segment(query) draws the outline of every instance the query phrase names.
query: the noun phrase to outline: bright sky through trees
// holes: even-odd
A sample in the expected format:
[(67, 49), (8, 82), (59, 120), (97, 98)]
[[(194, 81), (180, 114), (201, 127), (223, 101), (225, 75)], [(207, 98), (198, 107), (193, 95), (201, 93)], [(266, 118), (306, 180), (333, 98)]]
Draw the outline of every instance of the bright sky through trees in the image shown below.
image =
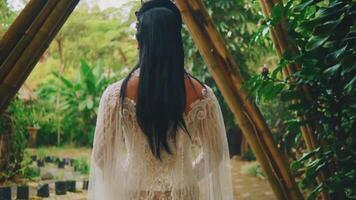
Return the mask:
[[(81, 0), (81, 3), (84, 3), (89, 5), (90, 6), (94, 6), (98, 5), (101, 10), (112, 7), (119, 7), (124, 4), (131, 1), (135, 1), (133, 0)], [(17, 10), (21, 10), (27, 0), (7, 0), (10, 5), (11, 5), (12, 9)]]

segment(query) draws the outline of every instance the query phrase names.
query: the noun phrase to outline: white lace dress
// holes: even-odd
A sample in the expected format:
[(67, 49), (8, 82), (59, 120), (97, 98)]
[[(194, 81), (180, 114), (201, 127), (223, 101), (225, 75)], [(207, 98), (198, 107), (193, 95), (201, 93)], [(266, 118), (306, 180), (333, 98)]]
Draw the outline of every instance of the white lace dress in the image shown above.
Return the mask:
[(121, 81), (109, 86), (102, 96), (99, 108), (91, 161), (88, 199), (103, 200), (218, 200), (233, 200), (229, 155), (225, 129), (220, 107), (212, 90), (208, 87), (203, 93), (203, 98), (195, 101), (191, 106), (189, 113), (184, 116), (191, 138), (181, 130), (177, 133), (176, 147), (171, 140), (170, 142), (173, 152), (171, 156), (162, 150), (162, 161), (157, 160), (150, 151), (147, 140), (138, 125), (135, 115), (135, 102), (126, 97), (123, 106), (123, 113), (119, 112), (121, 108), (119, 95), (121, 86)]

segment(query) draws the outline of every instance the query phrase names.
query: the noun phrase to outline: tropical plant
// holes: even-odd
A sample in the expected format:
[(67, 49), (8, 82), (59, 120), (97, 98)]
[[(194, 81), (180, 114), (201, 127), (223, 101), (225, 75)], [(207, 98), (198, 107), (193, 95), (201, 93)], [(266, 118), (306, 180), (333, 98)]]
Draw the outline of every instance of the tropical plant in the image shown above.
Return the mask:
[[(287, 133), (294, 133), (292, 140), (293, 148), (301, 152), (292, 164), (292, 168), (302, 179), (300, 186), (307, 191), (310, 199), (315, 199), (323, 190), (331, 194), (333, 199), (350, 199), (355, 198), (356, 184), (355, 156), (356, 148), (356, 141), (354, 132), (356, 128), (356, 76), (356, 47), (355, 43), (356, 27), (355, 19), (356, 7), (355, 1), (347, 0), (332, 0), (328, 1), (314, 0), (301, 0), (297, 1), (287, 0), (285, 5), (277, 4), (272, 11), (272, 18), (266, 20), (266, 26), (275, 26), (282, 18), (287, 18), (289, 34), (297, 48), (297, 51), (287, 51), (276, 68), (269, 74), (267, 69), (262, 75), (255, 75), (248, 84), (251, 92), (258, 100), (269, 101), (280, 99), (287, 105), (287, 109), (291, 114), (291, 118), (283, 120), (287, 127)], [(313, 127), (317, 127), (315, 134), (319, 147), (308, 152), (303, 144), (300, 129), (304, 124), (312, 124)], [(282, 80), (281, 72), (287, 64), (295, 64), (301, 66), (297, 72)], [(295, 88), (306, 87), (310, 89), (311, 99), (303, 99), (304, 93)], [(326, 179), (321, 182), (314, 181), (322, 170)], [(307, 120), (301, 121), (297, 116), (310, 116)]]
[(96, 111), (98, 107), (101, 94), (111, 81), (107, 74), (103, 70), (99, 62), (91, 68), (85, 60), (81, 60), (80, 67), (77, 79), (73, 81), (56, 72), (53, 72), (54, 77), (60, 83), (55, 85), (49, 85), (43, 86), (42, 91), (46, 91), (46, 94), (52, 96), (52, 102), (56, 101), (53, 97), (59, 93), (60, 101), (59, 114), (60, 116), (60, 124), (64, 139), (65, 142), (86, 145), (92, 144), (93, 135), (95, 127)]

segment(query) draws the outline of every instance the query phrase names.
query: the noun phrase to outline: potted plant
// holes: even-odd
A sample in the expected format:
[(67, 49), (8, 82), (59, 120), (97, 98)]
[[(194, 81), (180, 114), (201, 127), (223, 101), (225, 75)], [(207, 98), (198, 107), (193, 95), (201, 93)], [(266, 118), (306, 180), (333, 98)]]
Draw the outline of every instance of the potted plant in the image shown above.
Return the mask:
[(45, 151), (42, 149), (38, 149), (37, 152), (37, 166), (40, 167), (44, 167), (45, 163), (45, 159), (44, 161), (46, 155)]
[(89, 182), (88, 180), (83, 180), (83, 190), (88, 190)]
[(66, 183), (68, 193), (69, 192), (76, 192), (76, 181), (74, 180), (68, 180)]
[(65, 195), (67, 192), (67, 186), (66, 181), (63, 180), (63, 174), (64, 176), (63, 171), (62, 173), (57, 176), (56, 177), (57, 182), (56, 180), (55, 184), (55, 194), (58, 195)]
[(46, 156), (45, 158), (45, 162), (50, 163), (52, 163), (54, 160), (52, 156)]
[(37, 155), (31, 155), (31, 159), (32, 161), (36, 161), (37, 159)]
[(11, 200), (11, 187), (9, 186), (1, 186), (0, 189), (0, 199), (3, 200)]
[(65, 163), (66, 163), (64, 159), (63, 159), (59, 161), (57, 166), (58, 166), (59, 169), (64, 169), (65, 167)]
[(25, 200), (29, 199), (29, 189), (28, 185), (21, 185), (17, 187), (17, 199)]
[(49, 185), (47, 184), (41, 184), (43, 185), (39, 185), (37, 189), (37, 196), (40, 197), (48, 197), (50, 196), (49, 189)]

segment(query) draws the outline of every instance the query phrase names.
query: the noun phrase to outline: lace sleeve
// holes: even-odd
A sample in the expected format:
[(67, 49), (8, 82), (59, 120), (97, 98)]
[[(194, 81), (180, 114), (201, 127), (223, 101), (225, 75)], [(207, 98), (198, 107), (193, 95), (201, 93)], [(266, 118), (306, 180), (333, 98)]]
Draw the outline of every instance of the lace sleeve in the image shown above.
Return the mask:
[(207, 191), (202, 199), (221, 199), (228, 200), (233, 199), (232, 192), (231, 167), (225, 128), (221, 109), (217, 99), (212, 90), (208, 87), (208, 94), (205, 102), (202, 102), (195, 114), (194, 136), (193, 141), (196, 141), (200, 147), (201, 151), (193, 162), (193, 169), (199, 181), (199, 186), (201, 191)]
[(223, 119), (221, 110), (218, 102), (215, 96), (212, 95), (210, 100), (202, 110), (198, 111), (197, 116), (198, 124), (197, 122), (196, 134), (195, 136), (198, 143), (202, 150), (193, 163), (194, 170), (196, 173), (199, 180), (208, 174), (217, 167), (218, 167), (222, 160), (224, 155), (224, 141), (226, 137), (225, 135), (226, 133)]
[(98, 111), (95, 133), (94, 137), (93, 148), (91, 157), (90, 176), (89, 184), (88, 199), (101, 199), (110, 185), (112, 177), (116, 170), (122, 170), (121, 166), (117, 164), (120, 161), (124, 160), (126, 155), (124, 140), (122, 130), (120, 125), (121, 121), (119, 98), (119, 93), (120, 83), (116, 83), (109, 86), (104, 92), (101, 98)]
[(114, 127), (111, 126), (115, 123), (110, 122), (110, 117), (112, 110), (110, 107), (109, 101), (110, 97), (109, 93), (109, 89), (106, 89), (103, 94), (100, 101), (99, 106), (96, 125), (93, 144), (92, 156), (92, 160), (95, 164), (97, 166), (101, 169), (103, 168), (105, 155), (106, 157), (107, 155), (107, 149), (105, 149), (105, 141), (110, 141), (108, 137), (112, 136), (113, 135)]
[(197, 113), (196, 117), (198, 121), (196, 129), (195, 138), (198, 144), (201, 148), (201, 151), (193, 162), (193, 167), (198, 179), (200, 180), (220, 165), (221, 162), (224, 157), (224, 151), (226, 140), (226, 134), (224, 122), (222, 114), (219, 103), (214, 94), (212, 94), (207, 98), (211, 98), (205, 104)]

